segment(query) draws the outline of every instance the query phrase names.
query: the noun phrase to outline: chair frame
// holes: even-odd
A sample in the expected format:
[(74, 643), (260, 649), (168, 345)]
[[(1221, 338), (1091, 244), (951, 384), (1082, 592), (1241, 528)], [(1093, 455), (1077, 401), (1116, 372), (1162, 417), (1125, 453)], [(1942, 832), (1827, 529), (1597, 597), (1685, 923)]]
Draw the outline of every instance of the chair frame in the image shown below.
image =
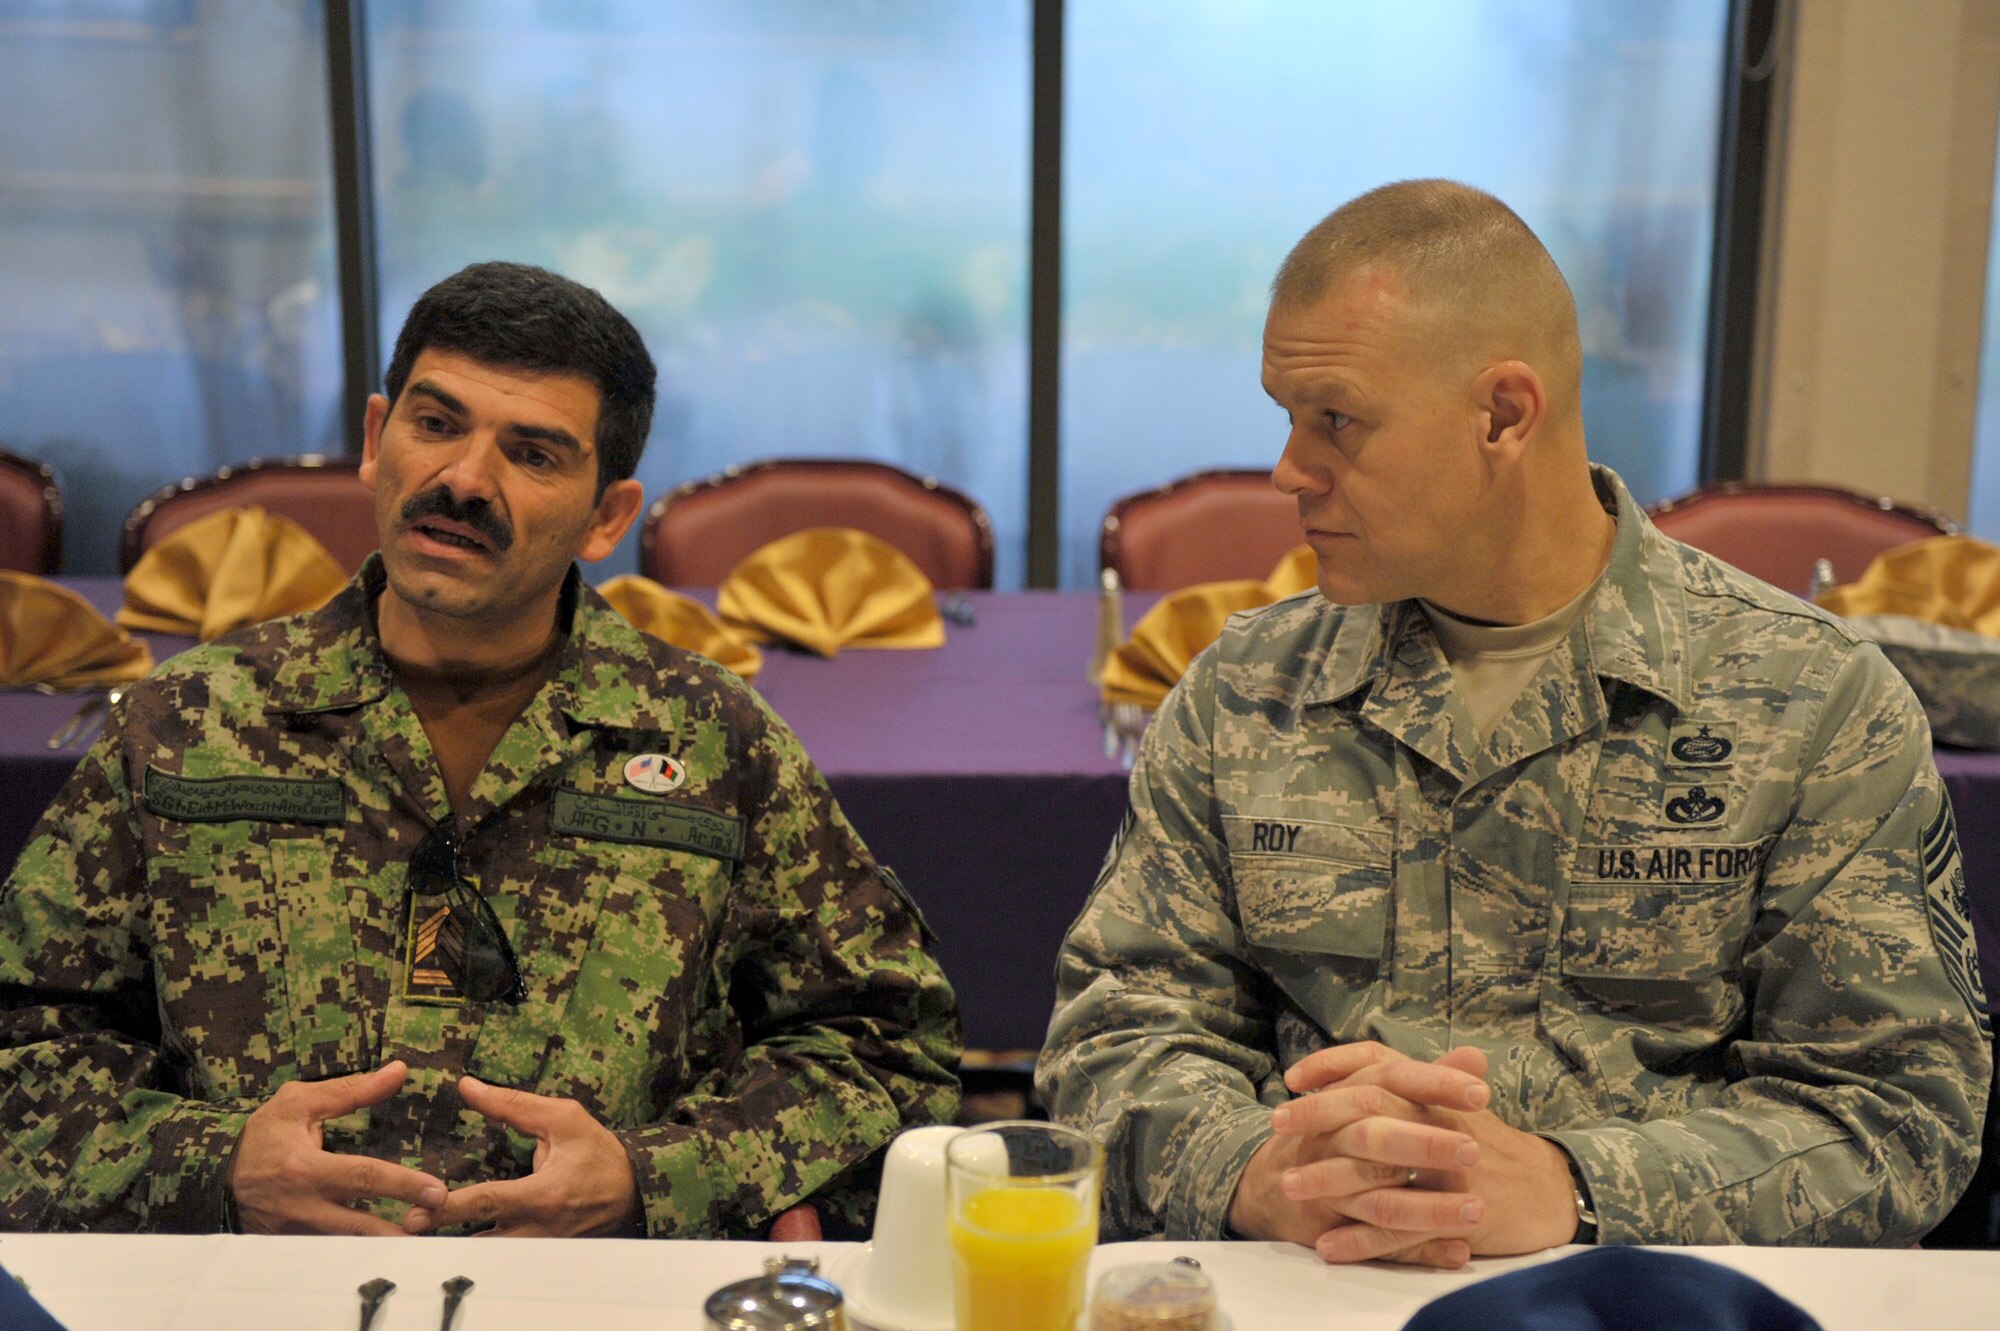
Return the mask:
[(1114, 567), (1121, 551), (1124, 518), (1131, 508), (1162, 498), (1217, 478), (1259, 478), (1269, 481), (1270, 468), (1225, 468), (1204, 469), (1177, 478), (1161, 486), (1128, 494), (1114, 501), (1101, 521), (1099, 544), (1099, 574)]
[(775, 469), (859, 468), (876, 471), (886, 478), (942, 496), (963, 510), (973, 523), (976, 532), (977, 568), (974, 590), (991, 590), (994, 579), (995, 543), (991, 520), (983, 507), (969, 495), (928, 475), (921, 475), (898, 466), (872, 459), (807, 457), (803, 458), (776, 458), (726, 466), (721, 472), (680, 484), (654, 502), (646, 512), (641, 533), (641, 568), (655, 568), (656, 532), (661, 519), (676, 501), (707, 491), (723, 488), (744, 478)]
[(123, 524), (120, 543), (120, 573), (129, 573), (144, 552), (140, 544), (145, 528), (159, 507), (176, 498), (217, 488), (238, 476), (262, 472), (305, 471), (339, 469), (358, 470), (362, 459), (357, 455), (308, 454), (287, 458), (255, 458), (240, 464), (222, 467), (210, 475), (186, 478), (151, 494), (132, 510)]
[(39, 572), (43, 575), (52, 575), (60, 571), (62, 560), (63, 512), (59, 488), (53, 469), (40, 461), (0, 448), (0, 469), (20, 472), (39, 484), (43, 500), (43, 542), (46, 552), (45, 565)]
[(1937, 509), (1896, 500), (1886, 496), (1870, 496), (1865, 492), (1838, 485), (1818, 482), (1772, 482), (1732, 480), (1710, 483), (1688, 493), (1650, 506), (1646, 511), (1653, 518), (1695, 505), (1708, 499), (1738, 495), (1773, 496), (1817, 496), (1848, 503), (1858, 507), (1889, 513), (1932, 527), (1941, 535), (1957, 535), (1963, 530), (1956, 521)]

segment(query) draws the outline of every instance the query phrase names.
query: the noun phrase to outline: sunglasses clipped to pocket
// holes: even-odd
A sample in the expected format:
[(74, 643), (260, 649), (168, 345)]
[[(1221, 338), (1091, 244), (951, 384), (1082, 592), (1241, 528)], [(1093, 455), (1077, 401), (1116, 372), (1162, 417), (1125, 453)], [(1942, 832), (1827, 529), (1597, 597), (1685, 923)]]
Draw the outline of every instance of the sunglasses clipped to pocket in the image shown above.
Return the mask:
[(516, 956), (502, 924), (484, 895), (460, 866), (460, 845), (454, 828), (448, 824), (433, 829), (418, 846), (409, 863), (405, 995), (418, 1001), (445, 1002), (519, 1003), (527, 996)]

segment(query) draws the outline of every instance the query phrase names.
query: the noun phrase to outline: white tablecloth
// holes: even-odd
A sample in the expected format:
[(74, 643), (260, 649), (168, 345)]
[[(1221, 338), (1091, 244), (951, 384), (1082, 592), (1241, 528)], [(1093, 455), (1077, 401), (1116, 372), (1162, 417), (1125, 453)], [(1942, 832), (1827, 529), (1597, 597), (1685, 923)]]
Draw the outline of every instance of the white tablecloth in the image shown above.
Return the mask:
[[(457, 1331), (698, 1331), (705, 1296), (724, 1283), (757, 1273), (772, 1253), (816, 1254), (835, 1275), (855, 1245), (592, 1241), (0, 1235), (0, 1260), (72, 1331), (356, 1331), (359, 1283), (380, 1275), (397, 1283), (375, 1324), (377, 1331), (438, 1331), (444, 1279), (463, 1273), (477, 1283), (460, 1310)], [(1961, 1331), (2000, 1327), (2000, 1253), (1705, 1248), (1682, 1250), (1745, 1271), (1804, 1307), (1829, 1331)], [(1094, 1267), (1191, 1255), (1214, 1277), (1236, 1331), (1395, 1331), (1422, 1304), (1465, 1283), (1558, 1255), (1478, 1262), (1468, 1273), (1435, 1273), (1388, 1267), (1328, 1268), (1305, 1249), (1262, 1243), (1154, 1244), (1110, 1244), (1096, 1253)]]

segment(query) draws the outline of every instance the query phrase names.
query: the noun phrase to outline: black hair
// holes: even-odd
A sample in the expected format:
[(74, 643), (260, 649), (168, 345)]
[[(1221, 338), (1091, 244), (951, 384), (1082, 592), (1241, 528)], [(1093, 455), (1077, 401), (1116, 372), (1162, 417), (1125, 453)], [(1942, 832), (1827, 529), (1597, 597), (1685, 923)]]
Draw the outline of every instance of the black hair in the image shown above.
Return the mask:
[(407, 383), (414, 361), (428, 347), (452, 351), (495, 366), (538, 372), (576, 374), (595, 382), (601, 397), (596, 441), (599, 496), (611, 482), (632, 477), (645, 446), (654, 406), (656, 369), (635, 326), (594, 290), (537, 266), (494, 261), (471, 265), (431, 287), (413, 305), (399, 333), (384, 381), (391, 407)]

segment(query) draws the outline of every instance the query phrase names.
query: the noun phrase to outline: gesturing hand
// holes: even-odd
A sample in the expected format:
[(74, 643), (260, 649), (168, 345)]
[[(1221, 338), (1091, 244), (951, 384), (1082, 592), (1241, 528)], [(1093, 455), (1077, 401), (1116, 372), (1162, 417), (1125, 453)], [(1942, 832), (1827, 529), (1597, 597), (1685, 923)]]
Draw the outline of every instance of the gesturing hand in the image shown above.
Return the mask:
[(536, 1237), (638, 1233), (641, 1217), (637, 1187), (624, 1147), (616, 1136), (573, 1099), (543, 1096), (490, 1085), (469, 1076), (459, 1079), (460, 1098), (474, 1111), (536, 1139), (531, 1175), (526, 1178), (473, 1184), (452, 1191), (437, 1204), (409, 1211), (403, 1229), (414, 1234), (449, 1225), (488, 1224), (482, 1235)]
[[(1545, 1139), (1512, 1127), (1487, 1110), (1486, 1055), (1475, 1048), (1452, 1050), (1434, 1063), (1420, 1063), (1370, 1041), (1318, 1051), (1287, 1070), (1287, 1086), (1301, 1096), (1273, 1112), (1277, 1140), (1319, 1141), (1324, 1155), (1285, 1174), (1279, 1186), (1293, 1201), (1326, 1204), (1357, 1224), (1334, 1227), (1319, 1235), (1315, 1246), (1327, 1261), (1344, 1262), (1392, 1256), (1433, 1265), (1458, 1265), (1471, 1255), (1508, 1255), (1535, 1251), (1569, 1241), (1575, 1231), (1576, 1213), (1567, 1165), (1561, 1150)], [(1410, 1185), (1356, 1192), (1344, 1182), (1352, 1163), (1395, 1165), (1418, 1172)], [(1439, 1246), (1439, 1236), (1464, 1239), (1464, 1248)]]
[(294, 1081), (281, 1087), (247, 1119), (227, 1177), (241, 1228), (246, 1233), (278, 1234), (399, 1235), (406, 1231), (355, 1206), (359, 1202), (385, 1198), (429, 1207), (445, 1202), (446, 1190), (440, 1179), (403, 1166), (365, 1157), (329, 1153), (323, 1149), (323, 1121), (390, 1099), (406, 1080), (407, 1068), (399, 1059), (371, 1072), (315, 1082)]

